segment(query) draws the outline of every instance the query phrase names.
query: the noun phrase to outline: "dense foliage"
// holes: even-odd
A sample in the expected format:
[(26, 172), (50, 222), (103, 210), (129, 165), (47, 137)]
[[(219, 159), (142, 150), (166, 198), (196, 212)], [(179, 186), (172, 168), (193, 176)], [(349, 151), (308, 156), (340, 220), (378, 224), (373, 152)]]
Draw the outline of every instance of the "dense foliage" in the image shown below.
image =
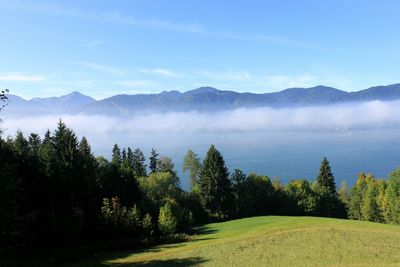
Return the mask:
[(141, 149), (121, 148), (116, 144), (113, 148), (110, 161), (103, 157), (95, 157), (85, 136), (79, 140), (75, 133), (60, 121), (54, 133), (47, 131), (43, 138), (34, 133), (26, 137), (19, 131), (14, 138), (0, 138), (0, 252), (4, 253), (37, 247), (56, 247), (64, 243), (76, 244), (80, 242), (129, 239), (129, 245), (143, 245), (175, 239), (177, 234), (189, 231), (192, 225), (211, 221), (270, 214), (326, 216), (400, 224), (400, 169), (395, 170), (387, 180), (378, 180), (370, 174), (360, 174), (354, 187), (348, 191), (345, 183), (337, 191), (329, 161), (324, 157), (316, 183), (305, 180), (293, 180), (285, 185), (278, 180), (271, 180), (268, 176), (251, 173), (247, 175), (240, 170), (235, 170), (230, 174), (221, 153), (212, 145), (202, 162), (194, 152), (189, 150), (184, 160), (184, 171), (190, 171), (191, 192), (182, 190), (171, 157), (160, 156), (154, 148), (148, 162)]

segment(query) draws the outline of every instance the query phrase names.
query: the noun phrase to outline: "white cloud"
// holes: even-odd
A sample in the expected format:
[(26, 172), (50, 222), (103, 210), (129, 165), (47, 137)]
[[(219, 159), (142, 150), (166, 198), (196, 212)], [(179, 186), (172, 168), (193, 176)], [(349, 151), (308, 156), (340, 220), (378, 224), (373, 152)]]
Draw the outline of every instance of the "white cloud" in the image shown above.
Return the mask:
[(47, 79), (45, 76), (39, 75), (29, 75), (17, 73), (2, 73), (4, 74), (0, 74), (0, 81), (4, 81), (21, 82), (39, 82), (43, 81)]
[(147, 19), (138, 19), (130, 16), (124, 15), (118, 12), (112, 12), (114, 13), (103, 14), (99, 14), (95, 16), (90, 16), (89, 18), (100, 20), (110, 21), (129, 25), (138, 26), (151, 27), (164, 29), (168, 30), (185, 32), (194, 33), (206, 33), (203, 27), (199, 25), (192, 23), (179, 23), (173, 22), (166, 20), (162, 20), (157, 18)]
[(152, 69), (141, 69), (140, 72), (148, 74), (153, 74), (157, 75), (173, 77), (182, 76), (182, 74), (175, 72), (174, 71), (162, 68), (156, 68)]
[(145, 87), (154, 86), (156, 83), (152, 81), (144, 80), (125, 80), (121, 81), (117, 81), (116, 84), (123, 86), (130, 87)]
[(314, 86), (319, 84), (316, 83), (319, 79), (315, 76), (307, 74), (303, 74), (303, 75), (294, 76), (284, 75), (268, 75), (264, 77), (261, 77), (265, 85), (269, 88), (277, 88), (281, 90), (288, 88), (297, 87), (309, 87)]
[(259, 77), (258, 83), (266, 86), (270, 90), (282, 90), (287, 88), (300, 87), (311, 87), (319, 85), (331, 86), (339, 89), (349, 91), (354, 89), (355, 83), (351, 80), (345, 77), (333, 74), (312, 74), (304, 73), (306, 74), (292, 75), (266, 75)]
[(220, 38), (224, 38), (229, 39), (246, 41), (255, 42), (260, 42), (276, 44), (280, 45), (296, 47), (310, 49), (314, 49), (318, 47), (314, 44), (306, 42), (276, 36), (261, 34), (246, 34), (231, 32), (208, 32), (208, 34)]
[(288, 88), (299, 87), (307, 88), (319, 85), (332, 86), (344, 90), (348, 90), (352, 88), (353, 82), (343, 77), (332, 75), (316, 75), (307, 73), (295, 75), (265, 74), (254, 71), (238, 71), (232, 70), (217, 72), (213, 72), (206, 70), (200, 70), (195, 72), (199, 77), (207, 78), (206, 82), (202, 80), (203, 84), (211, 81), (221, 82), (213, 85), (217, 87), (221, 86), (227, 88), (230, 90), (238, 90), (236, 91), (250, 90), (254, 92), (267, 92), (280, 91)]
[(236, 71), (230, 70), (219, 72), (211, 72), (203, 69), (195, 72), (196, 74), (209, 79), (219, 81), (248, 81), (251, 77), (252, 79), (252, 75), (251, 74), (245, 71)]
[(76, 62), (79, 64), (88, 68), (100, 71), (108, 74), (115, 75), (123, 75), (127, 72), (122, 69), (107, 65), (94, 62)]

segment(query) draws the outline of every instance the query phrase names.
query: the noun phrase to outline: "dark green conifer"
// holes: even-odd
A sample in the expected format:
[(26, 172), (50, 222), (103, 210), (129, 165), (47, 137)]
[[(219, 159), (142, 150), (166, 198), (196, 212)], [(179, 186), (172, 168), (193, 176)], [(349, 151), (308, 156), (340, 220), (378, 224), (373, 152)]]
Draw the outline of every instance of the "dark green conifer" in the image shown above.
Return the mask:
[(200, 173), (199, 181), (200, 187), (200, 193), (202, 204), (207, 211), (213, 216), (220, 218), (224, 218), (228, 216), (230, 206), (232, 199), (231, 182), (229, 178), (229, 173), (222, 156), (218, 150), (212, 144), (204, 160)]
[(318, 187), (319, 187), (326, 190), (333, 195), (336, 194), (336, 187), (334, 179), (334, 176), (331, 170), (331, 168), (328, 161), (326, 157), (325, 156), (323, 160), (321, 163), (320, 170), (319, 174), (317, 178), (317, 183)]
[(122, 161), (121, 152), (119, 147), (118, 144), (114, 144), (114, 146), (112, 152), (112, 158), (111, 163), (115, 166), (120, 166), (120, 165)]
[(150, 159), (150, 163), (149, 167), (152, 174), (153, 173), (157, 171), (157, 165), (159, 153), (158, 155), (157, 151), (153, 148), (152, 147), (151, 155), (149, 159)]

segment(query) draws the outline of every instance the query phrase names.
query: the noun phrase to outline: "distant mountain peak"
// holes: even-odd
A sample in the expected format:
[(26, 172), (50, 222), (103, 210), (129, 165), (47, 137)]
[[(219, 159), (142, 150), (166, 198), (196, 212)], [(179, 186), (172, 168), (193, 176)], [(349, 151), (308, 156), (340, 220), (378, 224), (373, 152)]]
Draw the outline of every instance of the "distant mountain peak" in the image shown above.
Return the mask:
[(86, 96), (82, 94), (82, 93), (78, 91), (74, 91), (64, 96), (78, 95), (81, 96)]
[(70, 93), (65, 95), (60, 96), (59, 98), (63, 98), (76, 97), (85, 98), (89, 98), (94, 100), (93, 98), (87, 95), (85, 95), (78, 91), (74, 91)]
[(305, 89), (314, 90), (322, 90), (337, 91), (343, 91), (341, 90), (333, 87), (321, 85), (318, 85), (313, 87), (307, 88)]
[(200, 87), (196, 89), (191, 90), (184, 93), (184, 94), (189, 95), (194, 95), (206, 93), (213, 93), (221, 91), (213, 87), (205, 86), (207, 87)]
[(181, 92), (177, 90), (173, 90), (169, 91), (165, 90), (166, 91), (163, 91), (159, 94), (162, 95), (168, 95), (177, 94), (181, 94)]

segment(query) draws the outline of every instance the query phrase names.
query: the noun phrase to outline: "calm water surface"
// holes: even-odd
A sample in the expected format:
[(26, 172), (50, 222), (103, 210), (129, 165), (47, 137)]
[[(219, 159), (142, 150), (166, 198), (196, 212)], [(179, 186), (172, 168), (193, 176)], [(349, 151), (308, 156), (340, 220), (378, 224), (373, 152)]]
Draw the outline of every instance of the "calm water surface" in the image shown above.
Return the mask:
[(386, 178), (388, 173), (400, 165), (400, 129), (376, 129), (372, 130), (336, 131), (280, 131), (245, 133), (201, 133), (167, 134), (126, 135), (107, 137), (102, 139), (88, 137), (96, 154), (110, 158), (113, 144), (116, 140), (122, 146), (140, 147), (148, 157), (153, 146), (162, 154), (172, 157), (175, 167), (181, 179), (182, 188), (188, 189), (188, 175), (182, 172), (183, 157), (189, 148), (203, 158), (210, 144), (214, 144), (222, 153), (230, 171), (240, 167), (245, 173), (254, 172), (267, 175), (272, 178), (277, 176), (284, 182), (297, 178), (316, 179), (320, 162), (325, 155), (330, 162), (338, 184), (345, 179), (351, 186), (360, 171), (370, 172), (379, 177)]

